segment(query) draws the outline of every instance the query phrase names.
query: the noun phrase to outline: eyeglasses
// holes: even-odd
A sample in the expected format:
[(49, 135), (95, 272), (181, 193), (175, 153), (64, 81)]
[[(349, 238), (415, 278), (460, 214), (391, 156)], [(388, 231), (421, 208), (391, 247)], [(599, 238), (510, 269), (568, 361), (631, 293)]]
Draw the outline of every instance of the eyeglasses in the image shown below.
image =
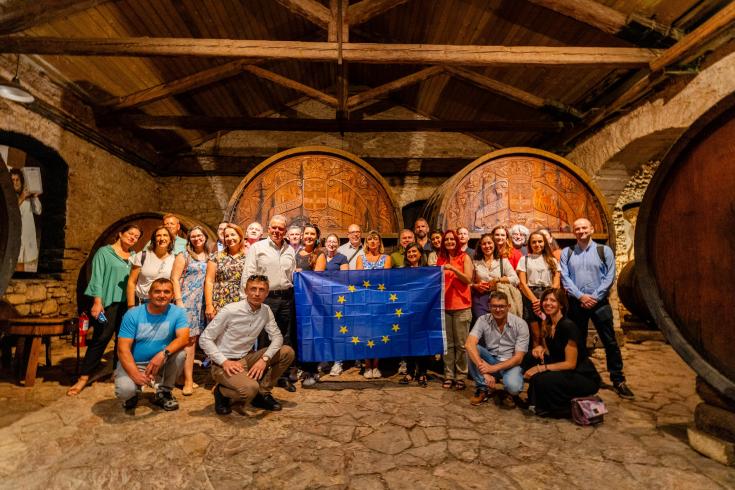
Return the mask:
[(359, 234), (362, 232), (358, 230), (359, 231), (348, 231), (348, 235)]
[(248, 281), (257, 281), (268, 282), (268, 277), (265, 275), (255, 274), (248, 276)]
[(509, 307), (509, 305), (491, 305), (489, 306), (491, 309), (498, 310), (503, 310)]

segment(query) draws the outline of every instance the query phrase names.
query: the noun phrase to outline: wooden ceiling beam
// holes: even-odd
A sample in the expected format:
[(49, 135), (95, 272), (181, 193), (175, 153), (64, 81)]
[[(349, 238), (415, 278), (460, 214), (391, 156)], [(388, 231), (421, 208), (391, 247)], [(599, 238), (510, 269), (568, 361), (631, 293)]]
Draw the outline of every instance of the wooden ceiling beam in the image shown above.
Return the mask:
[(332, 16), (330, 10), (316, 0), (275, 0), (281, 5), (296, 14), (303, 17), (314, 24), (324, 29), (327, 29), (332, 19)]
[(330, 10), (332, 18), (328, 31), (328, 41), (333, 42), (337, 44), (337, 57), (336, 78), (335, 83), (337, 98), (337, 119), (349, 119), (349, 110), (347, 105), (347, 101), (349, 94), (349, 81), (348, 64), (343, 57), (343, 49), (345, 44), (349, 42), (349, 23), (348, 18), (349, 0), (330, 0)]
[(352, 110), (362, 107), (367, 103), (373, 102), (390, 93), (420, 82), (444, 72), (445, 68), (441, 66), (433, 66), (421, 70), (417, 72), (369, 89), (350, 97), (347, 102), (347, 106)]
[(583, 23), (605, 32), (632, 42), (636, 42), (636, 35), (643, 37), (649, 42), (657, 44), (663, 42), (671, 45), (683, 37), (683, 32), (670, 26), (664, 25), (637, 14), (626, 15), (595, 0), (527, 0), (527, 1)]
[(496, 80), (471, 70), (460, 67), (446, 67), (447, 71), (456, 76), (479, 87), (530, 107), (538, 109), (549, 109), (569, 114), (576, 118), (581, 118), (583, 114), (574, 108), (563, 103), (552, 99), (545, 99), (515, 87)]
[(174, 80), (170, 81), (123, 96), (109, 98), (97, 105), (109, 111), (113, 111), (136, 108), (153, 102), (211, 84), (237, 75), (241, 73), (246, 62), (240, 61), (235, 61), (205, 70)]
[(504, 131), (555, 132), (565, 128), (565, 123), (534, 119), (530, 120), (474, 120), (462, 121), (440, 120), (345, 120), (298, 118), (268, 118), (197, 116), (159, 116), (132, 114), (122, 114), (100, 120), (100, 124), (160, 130), (177, 130), (181, 129), (200, 130), (244, 130), (277, 131), (340, 132), (395, 132), (418, 131)]
[[(230, 57), (254, 59), (321, 61), (338, 61), (338, 43), (322, 42), (169, 38), (78, 38), (0, 37), (0, 53), (42, 54), (72, 56), (167, 56)], [(468, 45), (391, 44), (345, 43), (340, 50), (344, 61), (380, 64), (441, 64), (487, 66), (533, 65), (538, 66), (567, 65), (637, 67), (648, 65), (662, 51), (642, 48), (550, 46), (490, 46)]]
[(6, 35), (26, 30), (35, 26), (53, 21), (108, 2), (112, 0), (36, 0), (24, 2), (27, 4), (20, 8), (13, 8), (0, 15), (0, 35)]
[(349, 21), (350, 25), (358, 25), (364, 23), (377, 16), (382, 14), (387, 11), (408, 2), (410, 0), (362, 0), (349, 7)]
[(254, 65), (243, 65), (242, 71), (252, 74), (259, 78), (265, 79), (284, 87), (303, 94), (320, 101), (332, 107), (337, 107), (337, 99), (334, 97), (314, 88), (279, 74)]

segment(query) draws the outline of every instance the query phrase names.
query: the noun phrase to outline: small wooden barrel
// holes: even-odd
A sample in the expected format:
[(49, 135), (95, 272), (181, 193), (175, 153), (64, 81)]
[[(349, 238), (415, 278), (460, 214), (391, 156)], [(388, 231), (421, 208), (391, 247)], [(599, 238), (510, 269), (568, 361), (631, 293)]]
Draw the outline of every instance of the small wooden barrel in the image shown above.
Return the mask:
[(622, 269), (617, 280), (617, 290), (620, 300), (627, 309), (641, 320), (645, 321), (654, 320), (643, 297), (637, 277), (635, 273), (635, 259), (627, 263)]
[(705, 381), (729, 399), (735, 400), (735, 322), (732, 311), (733, 297), (732, 279), (735, 275), (735, 117), (735, 95), (727, 98), (707, 113), (683, 135), (666, 157), (655, 174), (644, 196), (638, 220), (635, 242), (636, 269), (643, 296), (657, 323), (675, 349)]
[(21, 228), (21, 222), (17, 195), (13, 187), (9, 172), (3, 163), (0, 167), (0, 196), (2, 200), (0, 204), (0, 297), (3, 294), (16, 267), (20, 248)]
[[(140, 252), (150, 239), (153, 231), (162, 224), (163, 212), (146, 212), (128, 216), (119, 220), (107, 228), (97, 239), (80, 271), (77, 282), (77, 299), (78, 311), (88, 310), (91, 304), (91, 299), (85, 296), (84, 292), (91, 276), (91, 264), (95, 253), (100, 247), (114, 243), (121, 228), (129, 224), (137, 224), (142, 230), (142, 235), (134, 247), (135, 252)], [(185, 237), (191, 227), (199, 225), (204, 229), (208, 239), (208, 245), (213, 245), (217, 240), (216, 232), (207, 225), (195, 219), (177, 214), (181, 224), (180, 236)]]
[(430, 223), (444, 230), (465, 226), (475, 235), (491, 230), (497, 225), (523, 224), (531, 231), (538, 228), (548, 228), (557, 239), (573, 239), (572, 228), (574, 220), (581, 217), (588, 217), (594, 226), (596, 240), (607, 241), (612, 222), (601, 194), (582, 169), (560, 156), (533, 148), (518, 147), (504, 149), (489, 153), (475, 160), (437, 189), (427, 202), (424, 213)]

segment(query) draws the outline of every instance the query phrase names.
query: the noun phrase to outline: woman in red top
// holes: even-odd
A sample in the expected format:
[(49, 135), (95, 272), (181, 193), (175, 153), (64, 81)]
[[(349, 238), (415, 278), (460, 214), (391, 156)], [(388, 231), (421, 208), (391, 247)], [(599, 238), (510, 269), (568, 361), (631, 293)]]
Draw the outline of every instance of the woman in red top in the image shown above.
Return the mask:
[(470, 284), (472, 280), (473, 270), (472, 261), (468, 255), (460, 249), (457, 234), (452, 230), (447, 230), (444, 234), (436, 265), (444, 267), (445, 295), (445, 323), (447, 343), (447, 352), (444, 358), (444, 372), (445, 380), (442, 388), (449, 389), (455, 386), (458, 391), (464, 389), (467, 376), (467, 360), (464, 345), (468, 334), (471, 317), (471, 299)]

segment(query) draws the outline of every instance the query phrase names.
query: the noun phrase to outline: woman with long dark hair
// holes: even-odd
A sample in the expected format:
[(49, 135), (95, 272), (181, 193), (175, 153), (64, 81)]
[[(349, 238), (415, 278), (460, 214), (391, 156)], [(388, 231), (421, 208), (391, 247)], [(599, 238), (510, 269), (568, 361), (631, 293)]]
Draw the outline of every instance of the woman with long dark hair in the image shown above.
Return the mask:
[(541, 339), (540, 326), (542, 319), (542, 313), (539, 297), (542, 292), (549, 288), (560, 288), (560, 267), (557, 259), (553, 257), (552, 252), (545, 236), (540, 232), (533, 232), (529, 237), (528, 243), (529, 253), (525, 257), (521, 257), (517, 266), (520, 290), (523, 295), (523, 317), (529, 325), (531, 332), (532, 348), (540, 344)]
[[(415, 379), (421, 387), (427, 387), (427, 370), (432, 357), (430, 356), (415, 356), (407, 359), (407, 371), (403, 378), (398, 382), (401, 384), (409, 384)], [(404, 267), (421, 267), (426, 265), (425, 257), (421, 247), (418, 243), (413, 242), (408, 244), (405, 248), (404, 253)]]
[(549, 288), (540, 295), (541, 306), (546, 317), (542, 326), (542, 343), (531, 351), (532, 358), (538, 364), (525, 371), (524, 376), (529, 381), (528, 402), (533, 412), (541, 416), (567, 417), (571, 416), (571, 402), (573, 398), (593, 395), (599, 390), (601, 379), (593, 364), (589, 359), (585, 343), (585, 335), (581, 333), (575, 323), (565, 316), (568, 308), (566, 294), (562, 288)]
[(460, 249), (457, 233), (453, 230), (447, 230), (444, 234), (440, 251), (438, 255), (437, 266), (444, 266), (445, 302), (445, 318), (447, 345), (447, 351), (444, 357), (444, 378), (443, 388), (448, 389), (454, 387), (458, 390), (465, 389), (468, 369), (465, 345), (471, 320), (471, 295), (469, 286), (472, 282), (473, 270), (472, 262), (469, 256)]
[(207, 236), (202, 226), (193, 226), (188, 233), (186, 250), (176, 256), (171, 275), (174, 292), (175, 304), (186, 310), (189, 327), (189, 344), (185, 347), (186, 357), (183, 372), (184, 381), (182, 390), (182, 394), (186, 396), (193, 394), (193, 389), (197, 387), (193, 380), (193, 368), (198, 338), (206, 325), (206, 318), (204, 312), (204, 282), (206, 274), (208, 256), (207, 251)]
[[(142, 231), (138, 225), (128, 224), (118, 232), (116, 241), (111, 245), (103, 246), (96, 252), (92, 261), (92, 275), (84, 294), (95, 299), (90, 311), (90, 323), (93, 328), (93, 337), (89, 343), (82, 362), (78, 381), (67, 391), (67, 395), (72, 396), (79, 394), (86, 386), (92, 373), (96, 370), (112, 337), (118, 333), (126, 307), (126, 288), (130, 271), (130, 260), (133, 253), (132, 248), (140, 238)], [(100, 321), (99, 316), (104, 313), (105, 321)]]
[(488, 308), (489, 294), (496, 289), (498, 284), (504, 283), (518, 286), (518, 278), (507, 257), (501, 257), (498, 253), (491, 233), (484, 233), (480, 238), (474, 253), (473, 267), (472, 298), (472, 323), (489, 312)]
[(163, 278), (170, 279), (175, 257), (172, 253), (174, 246), (174, 238), (170, 231), (164, 226), (160, 226), (153, 230), (148, 247), (134, 257), (127, 286), (127, 307), (131, 308), (147, 301), (150, 287), (155, 279)]
[(207, 321), (211, 321), (223, 306), (242, 300), (240, 295), (242, 274), (245, 262), (246, 247), (244, 233), (241, 227), (232, 223), (227, 223), (223, 231), (224, 243), (224, 250), (209, 255), (204, 285), (205, 313)]

